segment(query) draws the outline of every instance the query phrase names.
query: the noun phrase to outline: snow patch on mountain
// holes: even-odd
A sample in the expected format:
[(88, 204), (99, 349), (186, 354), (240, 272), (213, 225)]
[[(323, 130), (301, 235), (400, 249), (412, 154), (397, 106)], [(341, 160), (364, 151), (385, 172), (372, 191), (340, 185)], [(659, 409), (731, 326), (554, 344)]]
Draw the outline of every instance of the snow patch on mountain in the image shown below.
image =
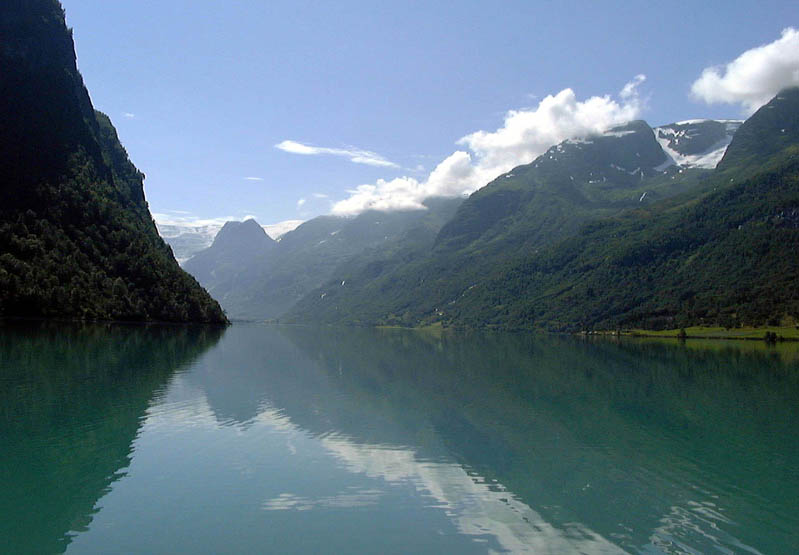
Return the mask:
[(622, 130), (618, 131), (606, 131), (602, 134), (605, 136), (612, 137), (618, 137), (616, 138), (623, 137), (629, 135), (635, 134), (637, 132), (634, 130)]
[[(737, 120), (687, 120), (653, 129), (657, 141), (667, 156), (667, 160), (654, 169), (662, 172), (671, 166), (678, 166), (682, 168), (698, 168), (711, 169), (715, 168), (725, 154), (735, 132), (742, 122)], [(703, 132), (700, 127), (713, 122), (723, 124), (725, 132), (720, 138), (709, 146), (697, 152), (692, 150), (686, 151), (681, 147), (698, 138)]]
[(166, 223), (156, 218), (156, 226), (160, 235), (170, 246), (177, 261), (181, 265), (198, 252), (211, 246), (215, 237), (225, 222), (211, 222), (195, 225), (183, 222), (172, 222)]
[(280, 241), (285, 234), (295, 229), (305, 222), (305, 220), (286, 220), (279, 223), (262, 225), (267, 234), (276, 241)]

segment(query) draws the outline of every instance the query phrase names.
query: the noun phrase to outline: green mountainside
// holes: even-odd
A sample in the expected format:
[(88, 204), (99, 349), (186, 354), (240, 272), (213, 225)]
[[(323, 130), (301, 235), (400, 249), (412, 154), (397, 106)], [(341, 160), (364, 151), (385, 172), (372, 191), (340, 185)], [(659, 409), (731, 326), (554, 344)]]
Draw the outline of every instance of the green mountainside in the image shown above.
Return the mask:
[[(299, 304), (289, 319), (300, 321), (346, 322), (366, 324), (417, 325), (422, 314), (435, 316), (443, 306), (484, 280), (499, 268), (536, 253), (576, 233), (585, 222), (620, 214), (626, 210), (646, 207), (659, 200), (702, 189), (709, 170), (700, 168), (686, 169), (673, 165), (655, 138), (654, 130), (641, 120), (608, 130), (605, 134), (580, 140), (569, 140), (553, 147), (529, 164), (518, 167), (496, 179), (470, 196), (441, 230), (432, 249), (409, 260), (388, 259), (383, 255), (379, 264), (364, 263), (341, 268), (326, 285)], [(346, 289), (335, 289), (335, 284), (344, 281), (352, 285)]]
[(406, 257), (413, 253), (429, 251), (441, 226), (451, 218), (462, 199), (432, 199), (425, 200), (426, 210), (386, 212), (370, 211), (353, 218), (326, 216), (314, 218), (281, 237), (279, 242), (269, 240), (269, 249), (256, 247), (263, 241), (256, 222), (249, 219), (251, 231), (238, 236), (235, 241), (220, 240), (224, 230), (234, 222), (227, 223), (210, 248), (200, 252), (185, 263), (185, 269), (194, 275), (221, 303), (231, 318), (249, 320), (277, 319), (307, 294), (319, 287), (333, 275), (339, 267), (348, 267), (363, 259), (370, 260), (375, 256), (386, 257), (401, 252)]
[(655, 168), (667, 162), (667, 157), (656, 140), (652, 129), (642, 120), (611, 129), (603, 135), (580, 140), (569, 140), (553, 147), (531, 163), (517, 168), (499, 177), (475, 193), (463, 204), (453, 220), (445, 225), (437, 240), (437, 252), (445, 253), (461, 249), (466, 253), (515, 255), (553, 242), (573, 234), (583, 222), (595, 218), (613, 215), (625, 209), (647, 204), (677, 193), (693, 185), (693, 181), (677, 170), (665, 173)]
[(223, 323), (227, 320), (218, 304), (193, 279), (179, 268), (168, 246), (159, 237), (144, 198), (143, 176), (129, 160), (108, 117), (95, 111), (77, 68), (73, 42), (58, 0), (9, 0), (0, 5), (0, 211), (0, 317), (46, 317), (92, 319), (187, 321)]
[(744, 170), (758, 167), (767, 159), (783, 153), (788, 149), (799, 144), (799, 88), (790, 88), (781, 92), (771, 101), (762, 107), (739, 128), (718, 167), (719, 170)]
[[(628, 326), (658, 327), (697, 324), (762, 324), (799, 316), (799, 264), (795, 256), (799, 238), (799, 188), (797, 184), (799, 88), (780, 93), (739, 128), (716, 171), (679, 168), (658, 157), (653, 131), (644, 134), (642, 121), (616, 129), (597, 140), (569, 141), (550, 150), (531, 164), (517, 168), (471, 196), (439, 234), (435, 246), (423, 260), (403, 265), (387, 265), (389, 272), (366, 271), (356, 267), (340, 273), (305, 299), (287, 316), (287, 320), (338, 323), (418, 325), (440, 322), (449, 325), (566, 330)], [(335, 287), (345, 279), (349, 287)]]

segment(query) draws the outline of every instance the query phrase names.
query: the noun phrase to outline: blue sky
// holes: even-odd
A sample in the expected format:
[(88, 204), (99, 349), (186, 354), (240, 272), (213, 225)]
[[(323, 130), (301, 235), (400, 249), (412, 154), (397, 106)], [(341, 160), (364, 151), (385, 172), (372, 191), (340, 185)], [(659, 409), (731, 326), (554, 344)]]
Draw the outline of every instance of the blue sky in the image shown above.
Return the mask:
[[(727, 94), (714, 80), (703, 94), (713, 105), (691, 95), (691, 87), (706, 68), (730, 63), (747, 50), (780, 40), (783, 29), (799, 26), (799, 5), (795, 1), (653, 2), (323, 2), (143, 0), (122, 3), (103, 0), (62, 0), (75, 39), (79, 66), (96, 107), (110, 114), (134, 163), (147, 174), (145, 188), (151, 211), (188, 220), (254, 216), (263, 224), (327, 213), (357, 211), (363, 197), (378, 207), (386, 190), (401, 208), (408, 187), (421, 191), (434, 180), (438, 191), (454, 192), (451, 180), (468, 173), (470, 187), (517, 156), (521, 165), (540, 148), (515, 145), (496, 159), (493, 148), (512, 134), (493, 133), (505, 126), (508, 110), (536, 111), (544, 98), (570, 88), (574, 97), (561, 96), (552, 102), (588, 110), (588, 98), (611, 96), (591, 114), (608, 123), (631, 113), (655, 125), (696, 117), (739, 118), (758, 101)], [(540, 144), (562, 134), (532, 131)], [(526, 134), (539, 120), (519, 117)], [(799, 57), (795, 45), (784, 42), (782, 52)], [(618, 93), (633, 81), (634, 92), (624, 98)], [(429, 175), (441, 161), (450, 161), (435, 177)], [(355, 197), (349, 191), (366, 184)]]

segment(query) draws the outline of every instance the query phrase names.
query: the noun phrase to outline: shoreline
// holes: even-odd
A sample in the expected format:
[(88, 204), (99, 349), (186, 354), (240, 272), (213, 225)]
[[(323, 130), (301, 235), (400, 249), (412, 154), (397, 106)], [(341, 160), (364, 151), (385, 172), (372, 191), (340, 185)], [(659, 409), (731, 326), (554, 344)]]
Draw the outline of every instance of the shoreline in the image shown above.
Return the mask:
[(667, 339), (688, 340), (714, 340), (737, 341), (758, 341), (770, 343), (783, 342), (799, 342), (799, 328), (792, 326), (745, 327), (739, 328), (705, 327), (696, 326), (686, 328), (657, 331), (655, 330), (633, 329), (613, 331), (578, 332), (579, 335), (594, 335)]

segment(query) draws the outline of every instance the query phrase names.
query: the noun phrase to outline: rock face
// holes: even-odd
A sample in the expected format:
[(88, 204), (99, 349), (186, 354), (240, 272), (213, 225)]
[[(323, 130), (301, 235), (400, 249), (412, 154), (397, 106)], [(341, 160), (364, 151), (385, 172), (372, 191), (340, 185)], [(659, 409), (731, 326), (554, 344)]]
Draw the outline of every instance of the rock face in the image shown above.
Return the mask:
[(67, 29), (63, 10), (57, 0), (7, 0), (0, 5), (0, 216), (0, 316), (42, 317), (223, 323), (227, 321), (219, 305), (191, 277), (179, 268), (168, 246), (159, 237), (144, 198), (143, 175), (132, 165), (108, 117), (95, 111), (77, 68), (71, 31)]

